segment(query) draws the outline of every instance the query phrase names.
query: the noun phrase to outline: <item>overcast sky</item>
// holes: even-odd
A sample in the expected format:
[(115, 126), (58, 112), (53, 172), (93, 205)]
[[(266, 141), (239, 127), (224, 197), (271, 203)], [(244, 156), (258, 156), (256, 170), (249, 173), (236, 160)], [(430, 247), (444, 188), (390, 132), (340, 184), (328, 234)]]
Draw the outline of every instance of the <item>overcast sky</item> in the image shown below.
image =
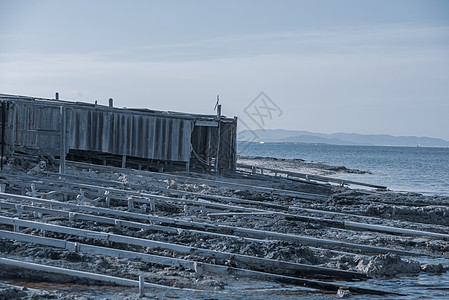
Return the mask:
[[(63, 99), (107, 104), (107, 99), (112, 97), (116, 106), (136, 107), (213, 114), (217, 93), (226, 116), (238, 116), (249, 128), (294, 129), (325, 133), (348, 132), (367, 134), (415, 135), (449, 139), (449, 1), (356, 0), (262, 1), (88, 1), (41, 0), (36, 1), (0, 0), (0, 93), (53, 97), (57, 90)], [(264, 99), (253, 100), (263, 91), (269, 98), (264, 102), (274, 110), (266, 112), (263, 124), (250, 116), (256, 106), (262, 114)]]

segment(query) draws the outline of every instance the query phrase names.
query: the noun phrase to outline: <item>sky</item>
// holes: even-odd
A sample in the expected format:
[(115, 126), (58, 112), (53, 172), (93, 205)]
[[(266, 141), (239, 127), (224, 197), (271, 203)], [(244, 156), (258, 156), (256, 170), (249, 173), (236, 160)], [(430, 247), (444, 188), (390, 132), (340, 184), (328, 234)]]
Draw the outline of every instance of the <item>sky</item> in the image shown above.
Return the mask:
[(345, 132), (367, 134), (389, 134), (399, 136), (426, 136), (449, 140), (449, 1), (441, 0), (351, 0), (205, 1), (197, 0), (175, 1), (135, 1), (0, 0), (0, 93), (52, 98), (59, 91), (60, 99), (105, 104), (113, 97), (115, 106), (209, 114), (215, 114), (214, 108), (219, 94), (223, 115), (239, 117), (239, 129), (288, 129), (327, 133)]

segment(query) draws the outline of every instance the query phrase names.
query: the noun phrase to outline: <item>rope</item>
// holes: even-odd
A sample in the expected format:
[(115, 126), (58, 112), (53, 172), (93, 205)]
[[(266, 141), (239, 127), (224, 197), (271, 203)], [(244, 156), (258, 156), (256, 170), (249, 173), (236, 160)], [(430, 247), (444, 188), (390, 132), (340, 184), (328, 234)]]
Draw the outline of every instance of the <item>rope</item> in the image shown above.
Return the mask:
[(191, 143), (191, 148), (193, 153), (195, 156), (200, 162), (201, 163), (202, 163), (209, 166), (209, 163), (198, 155), (194, 148), (192, 144)]

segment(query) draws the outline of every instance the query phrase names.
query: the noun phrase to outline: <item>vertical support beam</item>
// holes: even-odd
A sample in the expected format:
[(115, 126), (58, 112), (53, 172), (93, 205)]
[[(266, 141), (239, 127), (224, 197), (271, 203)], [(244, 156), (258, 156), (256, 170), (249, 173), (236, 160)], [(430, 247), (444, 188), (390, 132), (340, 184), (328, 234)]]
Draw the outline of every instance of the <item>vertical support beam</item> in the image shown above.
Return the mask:
[(122, 159), (121, 168), (126, 168), (126, 157), (127, 159), (126, 155), (122, 155)]
[(8, 110), (10, 112), (9, 115), (11, 116), (10, 125), (10, 134), (11, 132), (10, 139), (10, 147), (9, 151), (10, 153), (14, 153), (15, 152), (15, 148), (18, 130), (17, 121), (17, 109), (15, 104), (10, 102)]
[[(34, 183), (32, 183), (31, 186), (31, 191), (32, 197), (37, 197), (37, 195), (36, 188)], [(32, 205), (34, 206), (34, 201)]]
[(231, 155), (232, 159), (232, 170), (234, 170), (234, 172), (237, 168), (237, 129), (238, 119), (235, 115), (232, 131), (232, 146), (230, 151), (232, 151)]
[(190, 160), (186, 162), (186, 172), (189, 173), (190, 171)]
[(204, 273), (204, 269), (203, 265), (200, 264), (202, 263), (194, 262), (194, 270), (196, 274), (197, 279), (198, 278), (202, 277)]
[(206, 161), (208, 165), (210, 165), (211, 157), (210, 159), (211, 142), (211, 127), (208, 126), (206, 129)]
[(109, 191), (105, 191), (104, 194), (106, 197), (106, 207), (110, 208), (108, 207), (110, 207), (110, 202)]
[(221, 105), (218, 105), (217, 108), (217, 119), (218, 123), (217, 130), (217, 138), (216, 153), (215, 168), (215, 172), (219, 173), (218, 172), (219, 162), (220, 141), (220, 129), (221, 111)]
[(145, 295), (144, 286), (145, 288), (144, 276), (140, 275), (139, 276), (139, 297), (144, 297)]
[(133, 212), (134, 210), (134, 202), (132, 198), (128, 198), (128, 210), (129, 212)]
[(62, 105), (60, 108), (61, 128), (60, 150), (60, 162), (59, 173), (61, 174), (65, 174), (66, 160), (66, 132), (67, 131), (66, 126), (66, 110)]
[(4, 101), (2, 102), (1, 111), (2, 122), (1, 135), (2, 133), (1, 140), (1, 160), (0, 158), (1, 164), (1, 170), (3, 170), (3, 166), (4, 162), (3, 160), (4, 156), (5, 138), (6, 120), (6, 107), (7, 103)]

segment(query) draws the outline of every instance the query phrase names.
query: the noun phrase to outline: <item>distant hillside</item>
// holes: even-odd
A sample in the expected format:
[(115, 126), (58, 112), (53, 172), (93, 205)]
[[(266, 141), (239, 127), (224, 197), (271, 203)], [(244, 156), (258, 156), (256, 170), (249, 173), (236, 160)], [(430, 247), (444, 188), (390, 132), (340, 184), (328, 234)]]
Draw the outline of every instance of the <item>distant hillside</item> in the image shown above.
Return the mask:
[(374, 135), (366, 135), (351, 133), (340, 133), (328, 134), (314, 133), (305, 131), (285, 130), (280, 129), (268, 130), (257, 129), (253, 131), (246, 130), (238, 134), (238, 141), (269, 142), (287, 142), (310, 143), (318, 143), (342, 145), (358, 145), (399, 146), (414, 146), (449, 147), (449, 141), (436, 138), (409, 136)]

